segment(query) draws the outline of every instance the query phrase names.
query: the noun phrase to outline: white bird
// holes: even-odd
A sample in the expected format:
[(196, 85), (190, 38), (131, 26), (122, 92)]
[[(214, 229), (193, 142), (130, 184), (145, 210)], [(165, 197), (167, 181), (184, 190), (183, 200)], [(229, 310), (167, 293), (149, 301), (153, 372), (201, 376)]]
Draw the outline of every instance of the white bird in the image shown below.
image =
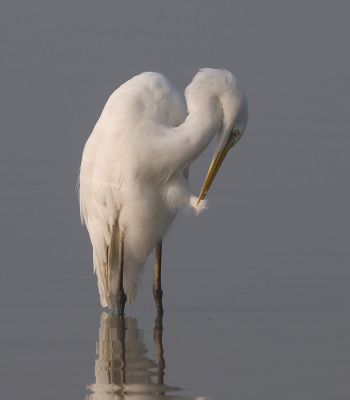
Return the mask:
[[(93, 248), (93, 258), (94, 270), (97, 275), (101, 306), (111, 308), (118, 307), (118, 312), (123, 315), (125, 302), (129, 303), (136, 299), (141, 270), (148, 255), (156, 246), (156, 258), (153, 291), (158, 311), (163, 313), (161, 281), (161, 247), (164, 234), (180, 208), (191, 208), (198, 212), (205, 208), (204, 198), (226, 154), (240, 139), (245, 129), (248, 118), (247, 98), (239, 81), (229, 71), (205, 68), (199, 71), (185, 91), (186, 102), (166, 77), (158, 73), (146, 72), (133, 78), (122, 85), (110, 96), (94, 129), (85, 146), (80, 171), (80, 209), (82, 222), (86, 224)], [(194, 196), (188, 181), (189, 166), (205, 149), (217, 133), (217, 142), (213, 158), (198, 198)]]

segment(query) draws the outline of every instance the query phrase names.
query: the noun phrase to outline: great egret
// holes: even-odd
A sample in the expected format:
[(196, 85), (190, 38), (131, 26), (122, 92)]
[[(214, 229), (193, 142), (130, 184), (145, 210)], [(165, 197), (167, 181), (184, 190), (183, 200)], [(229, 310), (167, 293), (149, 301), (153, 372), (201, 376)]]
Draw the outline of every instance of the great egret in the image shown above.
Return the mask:
[[(162, 238), (179, 210), (183, 208), (192, 208), (198, 212), (205, 208), (204, 198), (227, 153), (241, 138), (248, 120), (248, 111), (246, 95), (239, 81), (229, 71), (205, 68), (199, 71), (185, 91), (186, 102), (166, 77), (158, 73), (146, 72), (133, 78), (122, 85), (110, 96), (94, 129), (85, 146), (80, 171), (80, 207), (82, 222), (86, 224), (93, 248), (93, 258), (94, 270), (97, 275), (101, 306), (118, 307), (118, 312), (123, 315), (125, 303), (136, 299), (140, 273), (148, 254), (156, 247), (156, 257), (153, 290), (158, 312), (162, 313), (161, 264)], [(198, 198), (193, 195), (188, 180), (189, 167), (210, 143), (217, 133), (217, 142), (213, 158)]]

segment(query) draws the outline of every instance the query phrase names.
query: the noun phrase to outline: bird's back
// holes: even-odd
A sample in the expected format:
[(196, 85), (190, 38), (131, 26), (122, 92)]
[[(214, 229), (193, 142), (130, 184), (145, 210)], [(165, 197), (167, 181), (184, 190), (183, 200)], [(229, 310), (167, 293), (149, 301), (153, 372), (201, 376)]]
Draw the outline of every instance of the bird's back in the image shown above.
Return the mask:
[(139, 118), (148, 119), (166, 126), (174, 127), (179, 125), (185, 120), (187, 113), (184, 97), (179, 93), (165, 76), (159, 73), (149, 72), (144, 72), (121, 85), (110, 97), (107, 102), (105, 107), (114, 114), (115, 118), (121, 118), (128, 121), (132, 120), (136, 122)]

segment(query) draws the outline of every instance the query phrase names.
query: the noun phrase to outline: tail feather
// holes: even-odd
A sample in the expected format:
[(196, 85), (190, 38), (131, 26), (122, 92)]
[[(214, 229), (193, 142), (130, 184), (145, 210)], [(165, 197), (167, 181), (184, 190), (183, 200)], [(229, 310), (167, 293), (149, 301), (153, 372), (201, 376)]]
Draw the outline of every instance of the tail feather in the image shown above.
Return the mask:
[(98, 278), (98, 288), (100, 296), (100, 300), (102, 307), (107, 307), (108, 305), (106, 294), (107, 293), (108, 293), (107, 287), (108, 288), (106, 276), (106, 265), (104, 264), (101, 265), (98, 261), (96, 254), (93, 255), (94, 267), (94, 271)]

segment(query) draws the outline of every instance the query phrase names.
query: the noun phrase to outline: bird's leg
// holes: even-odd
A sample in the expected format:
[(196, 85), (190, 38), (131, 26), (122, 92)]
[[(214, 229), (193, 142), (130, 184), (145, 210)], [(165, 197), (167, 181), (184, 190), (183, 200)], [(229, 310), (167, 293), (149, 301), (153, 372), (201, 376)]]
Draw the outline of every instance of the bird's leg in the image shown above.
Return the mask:
[[(164, 385), (164, 379), (165, 371), (164, 373), (165, 365), (164, 355), (163, 342), (162, 338), (163, 336), (163, 314), (159, 312), (155, 321), (154, 334), (154, 341), (156, 346), (157, 354), (158, 367), (157, 374), (157, 384), (160, 385)], [(157, 392), (161, 396), (166, 394), (163, 392)]]
[(119, 250), (118, 271), (118, 277), (117, 298), (117, 302), (118, 314), (120, 315), (124, 315), (124, 310), (126, 301), (126, 297), (123, 286), (123, 276), (124, 254), (124, 233), (121, 229), (120, 231), (119, 240)]
[(155, 301), (157, 308), (158, 313), (163, 313), (163, 307), (162, 302), (163, 292), (161, 288), (161, 269), (162, 247), (162, 241), (161, 241), (157, 243), (156, 248), (155, 266), (154, 271), (153, 292)]

